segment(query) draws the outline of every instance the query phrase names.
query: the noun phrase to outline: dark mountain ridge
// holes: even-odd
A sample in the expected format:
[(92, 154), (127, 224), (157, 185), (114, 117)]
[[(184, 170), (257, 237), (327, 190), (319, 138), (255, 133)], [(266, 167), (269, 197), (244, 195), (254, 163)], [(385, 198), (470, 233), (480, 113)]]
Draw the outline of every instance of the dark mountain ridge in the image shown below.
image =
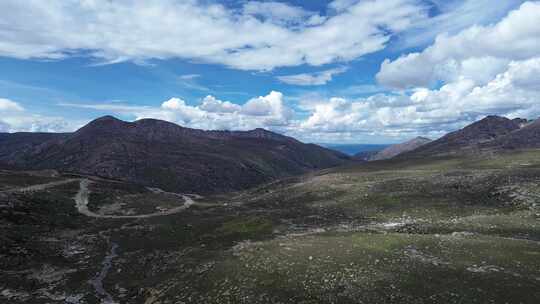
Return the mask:
[(420, 157), (468, 153), (479, 153), (489, 151), (496, 151), (512, 149), (540, 148), (540, 120), (530, 122), (525, 119), (510, 119), (498, 116), (488, 116), (483, 119), (473, 123), (457, 131), (449, 133), (439, 139), (426, 144), (410, 152), (400, 155), (399, 158), (416, 157)]
[(152, 119), (145, 119), (132, 122), (125, 122), (109, 115), (95, 120), (73, 133), (58, 134), (38, 133), (26, 133), (0, 134), (0, 163), (27, 169), (52, 169), (117, 179), (153, 186), (157, 186), (168, 190), (204, 193), (222, 192), (242, 189), (276, 179), (343, 164), (350, 159), (341, 153), (310, 144), (305, 144), (295, 139), (262, 129), (247, 131), (208, 131), (186, 128), (169, 122)]
[(499, 137), (494, 140), (490, 142), (485, 143), (481, 145), (482, 148), (495, 149), (521, 149), (540, 148), (540, 118), (531, 122), (527, 122), (522, 120), (513, 120), (520, 123), (520, 128), (504, 136)]

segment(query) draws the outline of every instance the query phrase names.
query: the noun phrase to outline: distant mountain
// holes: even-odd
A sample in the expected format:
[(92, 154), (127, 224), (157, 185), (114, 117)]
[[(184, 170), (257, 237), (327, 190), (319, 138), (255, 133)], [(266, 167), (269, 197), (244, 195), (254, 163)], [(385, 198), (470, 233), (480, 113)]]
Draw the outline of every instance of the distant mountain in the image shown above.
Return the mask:
[(368, 154), (380, 151), (389, 146), (390, 145), (384, 144), (319, 144), (322, 146), (334, 150), (339, 151), (348, 155), (353, 156), (365, 152)]
[[(506, 136), (522, 128), (526, 125), (527, 121), (522, 119), (516, 119), (512, 120), (504, 117), (494, 116), (487, 116), (487, 117), (468, 126), (460, 130), (448, 134), (439, 139), (426, 144), (410, 152), (400, 155), (403, 157), (416, 157), (429, 156), (444, 155), (460, 153), (472, 153), (477, 152), (484, 147), (489, 146), (491, 142), (501, 139)], [(501, 143), (501, 147), (505, 145)]]
[(367, 159), (371, 161), (375, 160), (379, 160), (390, 159), (401, 154), (414, 150), (431, 142), (432, 140), (428, 138), (422, 137), (417, 137), (413, 139), (403, 143), (390, 146), (370, 157)]
[(169, 122), (151, 119), (145, 119), (133, 122), (125, 122), (109, 116), (97, 119), (73, 133), (62, 134), (30, 133), (0, 134), (0, 163), (24, 168), (41, 169), (52, 169), (117, 179), (148, 185), (153, 185), (169, 190), (208, 193), (239, 190), (279, 178), (343, 164), (350, 159), (347, 155), (312, 144), (305, 144), (295, 139), (262, 129), (247, 131), (207, 131), (185, 128)]

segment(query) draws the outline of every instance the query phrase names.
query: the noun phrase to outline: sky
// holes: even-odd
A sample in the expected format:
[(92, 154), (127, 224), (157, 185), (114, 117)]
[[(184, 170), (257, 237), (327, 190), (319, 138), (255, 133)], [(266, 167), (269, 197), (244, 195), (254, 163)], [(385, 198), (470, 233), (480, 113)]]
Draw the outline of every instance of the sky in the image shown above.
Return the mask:
[(0, 132), (70, 132), (100, 116), (111, 115), (129, 121), (145, 118), (164, 119), (190, 128), (242, 130), (264, 128), (295, 137), (305, 142), (378, 144), (400, 142), (418, 136), (436, 138), (488, 115), (536, 119), (540, 114), (540, 1), (502, 0), (282, 0), (265, 1), (233, 0), (1, 0), (0, 5)]

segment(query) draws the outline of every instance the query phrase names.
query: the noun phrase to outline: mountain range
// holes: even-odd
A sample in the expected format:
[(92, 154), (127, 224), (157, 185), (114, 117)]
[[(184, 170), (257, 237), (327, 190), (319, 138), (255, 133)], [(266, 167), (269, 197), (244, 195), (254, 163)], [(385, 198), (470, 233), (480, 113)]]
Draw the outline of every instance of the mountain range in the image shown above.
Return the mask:
[(349, 157), (344, 154), (312, 144), (305, 144), (295, 139), (261, 129), (246, 131), (208, 131), (186, 128), (169, 122), (151, 119), (145, 119), (132, 122), (126, 122), (110, 116), (105, 116), (95, 120), (73, 133), (28, 133), (0, 134), (0, 163), (24, 169), (53, 169), (80, 174), (92, 175), (160, 187), (167, 190), (212, 193), (239, 190), (276, 179), (340, 165), (349, 161)]
[(449, 155), (473, 154), (517, 149), (540, 148), (540, 120), (532, 121), (494, 116), (490, 116), (433, 141), (420, 137), (401, 144), (391, 146), (374, 154), (351, 157), (339, 152), (312, 144), (306, 144), (292, 138), (262, 129), (247, 131), (208, 131), (186, 128), (169, 122), (152, 119), (144, 119), (133, 122), (126, 122), (106, 115), (95, 120), (73, 133), (0, 133), (0, 167), (27, 169), (54, 169), (65, 172), (122, 180), (149, 186), (158, 186), (164, 189), (174, 191), (204, 193), (218, 193), (240, 190), (277, 179), (342, 165), (352, 161), (419, 158)]

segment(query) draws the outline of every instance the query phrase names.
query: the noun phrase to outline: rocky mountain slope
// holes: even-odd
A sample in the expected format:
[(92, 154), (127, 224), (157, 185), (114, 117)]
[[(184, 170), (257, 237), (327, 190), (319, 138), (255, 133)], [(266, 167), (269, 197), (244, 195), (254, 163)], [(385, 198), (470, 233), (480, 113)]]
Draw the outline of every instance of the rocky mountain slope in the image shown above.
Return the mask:
[(185, 128), (165, 121), (146, 119), (133, 122), (125, 122), (110, 116), (106, 116), (95, 120), (73, 133), (67, 134), (20, 133), (0, 135), (0, 163), (27, 169), (56, 169), (69, 172), (94, 175), (161, 187), (168, 190), (203, 193), (220, 192), (242, 189), (279, 178), (309, 172), (307, 171), (341, 165), (350, 159), (344, 154), (315, 145), (302, 143), (292, 138), (261, 129), (249, 131), (207, 131)]
[(514, 131), (504, 136), (498, 138), (490, 142), (485, 143), (481, 145), (483, 148), (498, 149), (523, 149), (540, 148), (540, 119), (521, 125), (521, 128)]
[[(517, 144), (514, 148), (540, 147), (540, 140), (536, 140), (534, 144), (526, 138), (525, 132), (535, 133), (535, 127), (528, 128), (529, 124), (525, 119), (510, 119), (498, 116), (487, 116), (487, 117), (469, 125), (462, 129), (448, 134), (436, 140), (422, 146), (410, 152), (402, 154), (400, 157), (419, 157), (443, 155), (463, 153), (474, 153), (486, 148), (495, 148), (504, 149), (510, 147), (511, 143)], [(522, 131), (527, 129), (531, 131)]]
[(396, 144), (388, 147), (372, 156), (368, 159), (371, 161), (375, 160), (379, 160), (390, 159), (396, 156), (416, 149), (432, 141), (431, 139), (424, 137), (418, 137), (400, 144)]

